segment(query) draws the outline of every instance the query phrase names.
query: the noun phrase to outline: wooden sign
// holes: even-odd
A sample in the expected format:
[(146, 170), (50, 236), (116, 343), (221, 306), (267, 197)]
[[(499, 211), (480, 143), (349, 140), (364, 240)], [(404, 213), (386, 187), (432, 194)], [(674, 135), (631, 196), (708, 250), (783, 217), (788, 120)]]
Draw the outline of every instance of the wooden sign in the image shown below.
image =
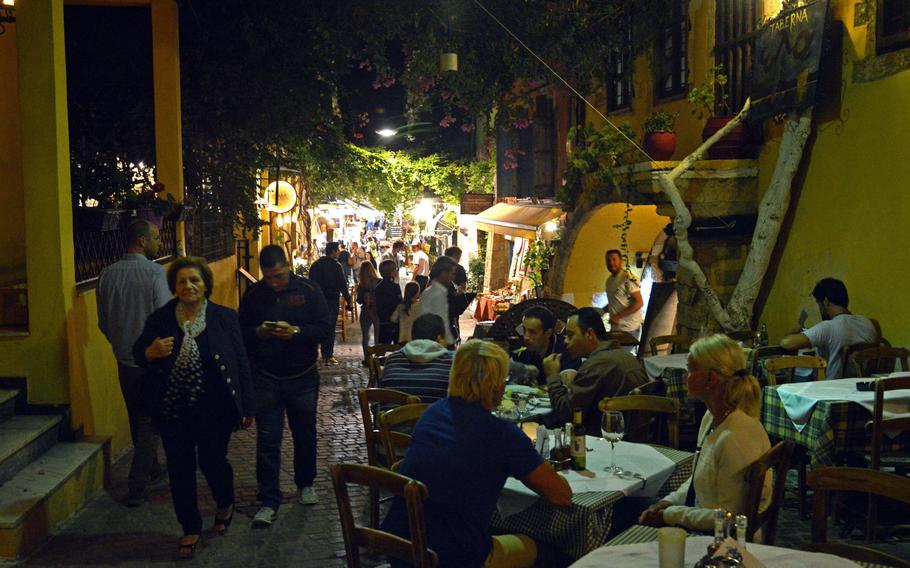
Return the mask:
[(466, 215), (476, 215), (491, 207), (494, 203), (495, 194), (466, 193), (461, 196), (460, 207), (460, 213)]
[(759, 119), (807, 108), (815, 103), (826, 26), (828, 21), (828, 0), (815, 0), (796, 8), (783, 11), (764, 25), (757, 34), (752, 58), (751, 119)]

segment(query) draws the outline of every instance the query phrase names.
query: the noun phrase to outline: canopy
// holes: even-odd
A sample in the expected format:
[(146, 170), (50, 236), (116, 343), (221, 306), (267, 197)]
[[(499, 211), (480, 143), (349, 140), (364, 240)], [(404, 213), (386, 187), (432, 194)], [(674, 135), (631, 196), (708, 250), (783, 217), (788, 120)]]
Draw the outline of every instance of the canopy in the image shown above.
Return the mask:
[(550, 205), (498, 203), (478, 214), (474, 221), (478, 229), (504, 235), (510, 235), (535, 240), (538, 227), (545, 223), (561, 216), (563, 212), (561, 208)]

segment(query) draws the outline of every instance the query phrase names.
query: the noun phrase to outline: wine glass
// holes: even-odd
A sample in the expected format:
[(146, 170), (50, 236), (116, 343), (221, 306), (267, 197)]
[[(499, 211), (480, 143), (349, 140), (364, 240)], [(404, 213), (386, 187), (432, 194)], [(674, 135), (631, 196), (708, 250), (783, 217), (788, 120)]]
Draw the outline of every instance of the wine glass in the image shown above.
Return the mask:
[(623, 438), (624, 430), (624, 421), (622, 412), (609, 410), (603, 413), (601, 428), (603, 438), (609, 442), (611, 446), (611, 465), (604, 471), (618, 475), (623, 473), (623, 469), (615, 465), (615, 443), (619, 441)]

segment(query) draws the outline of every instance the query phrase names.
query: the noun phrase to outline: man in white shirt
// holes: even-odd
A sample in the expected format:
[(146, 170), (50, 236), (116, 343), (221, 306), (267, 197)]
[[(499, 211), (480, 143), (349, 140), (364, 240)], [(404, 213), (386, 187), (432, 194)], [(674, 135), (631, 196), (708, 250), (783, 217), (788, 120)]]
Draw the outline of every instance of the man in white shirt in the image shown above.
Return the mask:
[(404, 249), (405, 245), (404, 242), (399, 240), (394, 242), (391, 248), (384, 253), (381, 258), (381, 262), (383, 261), (390, 260), (395, 262), (395, 269), (392, 276), (392, 279), (397, 285), (400, 281), (400, 277), (399, 273), (401, 262), (400, 252)]
[(792, 333), (781, 340), (780, 345), (786, 349), (794, 351), (805, 348), (814, 348), (819, 356), (827, 359), (826, 379), (838, 379), (844, 377), (845, 365), (844, 354), (847, 347), (855, 344), (867, 342), (877, 342), (880, 338), (880, 331), (872, 321), (867, 318), (850, 313), (847, 308), (849, 301), (848, 293), (845, 285), (842, 281), (832, 278), (824, 278), (816, 284), (812, 291), (812, 295), (818, 304), (821, 317), (823, 321), (808, 329)]
[(418, 282), (421, 287), (421, 291), (426, 289), (430, 279), (430, 271), (429, 258), (419, 241), (412, 242), (412, 258), (413, 270), (412, 281)]
[(431, 313), (437, 315), (446, 323), (445, 339), (447, 346), (454, 347), (457, 340), (451, 325), (449, 302), (449, 288), (455, 276), (456, 262), (449, 257), (443, 256), (438, 258), (430, 273), (432, 282), (420, 296), (420, 315)]
[(607, 310), (612, 331), (626, 331), (637, 339), (641, 338), (642, 316), (641, 310), (643, 303), (638, 280), (625, 269), (621, 252), (616, 249), (606, 251), (605, 260), (610, 276), (606, 279), (605, 288), (608, 299)]

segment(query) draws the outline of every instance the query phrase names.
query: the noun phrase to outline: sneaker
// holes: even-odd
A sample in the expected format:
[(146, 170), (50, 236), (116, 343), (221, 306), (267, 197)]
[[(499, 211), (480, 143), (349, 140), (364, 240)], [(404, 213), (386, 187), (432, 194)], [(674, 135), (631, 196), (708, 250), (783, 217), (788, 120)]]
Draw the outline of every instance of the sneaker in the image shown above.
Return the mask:
[(333, 356), (334, 357), (329, 357), (324, 359), (324, 364), (329, 366), (333, 366), (338, 364), (339, 363), (337, 359)]
[(299, 504), (304, 505), (314, 505), (318, 503), (318, 497), (314, 490), (313, 486), (307, 486), (298, 489), (297, 496), (297, 500)]
[(277, 511), (270, 507), (261, 507), (252, 520), (252, 527), (263, 528), (271, 526), (277, 518)]

